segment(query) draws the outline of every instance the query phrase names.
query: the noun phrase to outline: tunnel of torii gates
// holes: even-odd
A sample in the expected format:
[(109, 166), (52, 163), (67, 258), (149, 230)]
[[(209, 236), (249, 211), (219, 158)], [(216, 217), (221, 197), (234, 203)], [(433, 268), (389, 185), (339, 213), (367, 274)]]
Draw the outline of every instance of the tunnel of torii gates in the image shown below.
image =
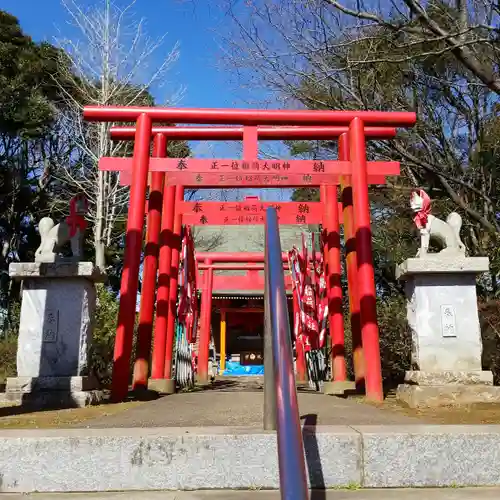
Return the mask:
[[(137, 346), (133, 380), (134, 388), (147, 385), (156, 290), (156, 316), (151, 368), (151, 379), (171, 379), (181, 230), (183, 222), (195, 223), (201, 216), (192, 203), (184, 201), (184, 189), (233, 188), (276, 188), (321, 187), (321, 201), (309, 204), (316, 223), (321, 222), (326, 233), (327, 277), (333, 380), (345, 380), (344, 337), (341, 303), (340, 214), (342, 210), (348, 256), (346, 261), (351, 321), (353, 335), (355, 376), (358, 381), (363, 379), (367, 398), (377, 400), (383, 399), (372, 248), (368, 184), (383, 184), (386, 176), (399, 175), (399, 162), (366, 162), (366, 139), (389, 139), (395, 136), (397, 127), (412, 127), (416, 122), (416, 114), (411, 112), (275, 110), (88, 106), (83, 109), (87, 121), (135, 123), (132, 127), (111, 127), (111, 137), (116, 140), (134, 140), (134, 152), (132, 158), (100, 158), (100, 169), (110, 171), (119, 171), (122, 184), (130, 184), (130, 193), (111, 392), (113, 401), (123, 401), (128, 395), (130, 369), (143, 238), (144, 219), (147, 212), (147, 227)], [(339, 140), (338, 161), (304, 160), (258, 160), (258, 140), (308, 140)], [(217, 263), (248, 262), (263, 263), (264, 254), (201, 254), (205, 266), (198, 361), (198, 379), (202, 381), (208, 376), (208, 350), (213, 279)], [(217, 159), (167, 158), (167, 140), (243, 140), (243, 158), (235, 160)], [(294, 204), (281, 203), (280, 222), (298, 215)], [(207, 223), (216, 224), (214, 206), (200, 201)], [(177, 127), (178, 124), (213, 125), (218, 127)], [(338, 200), (338, 184), (341, 192), (341, 211)], [(152, 158), (149, 145), (154, 138)], [(167, 128), (152, 124), (170, 124)], [(252, 222), (256, 224), (265, 222), (259, 219)], [(149, 201), (146, 207), (148, 186)]]

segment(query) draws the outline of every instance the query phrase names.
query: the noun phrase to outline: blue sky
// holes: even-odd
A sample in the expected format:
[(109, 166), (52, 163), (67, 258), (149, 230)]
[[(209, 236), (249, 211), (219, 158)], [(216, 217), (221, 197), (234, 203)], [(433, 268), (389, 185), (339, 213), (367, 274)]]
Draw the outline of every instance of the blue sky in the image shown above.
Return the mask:
[[(146, 20), (145, 28), (149, 36), (156, 38), (167, 33), (165, 44), (165, 52), (178, 41), (180, 43), (181, 55), (171, 74), (178, 84), (185, 85), (187, 90), (181, 105), (188, 107), (231, 107), (239, 100), (238, 106), (242, 105), (241, 100), (231, 93), (224, 73), (217, 69), (219, 51), (217, 35), (225, 18), (223, 10), (216, 7), (218, 1), (148, 0), (137, 0), (133, 10), (138, 18), (142, 16)], [(23, 30), (37, 41), (45, 40), (53, 43), (59, 29), (63, 35), (69, 33), (68, 18), (64, 8), (59, 0), (2, 0), (0, 7), (16, 16), (20, 20)], [(102, 0), (78, 0), (78, 4), (84, 7), (101, 4)], [(118, 5), (129, 5), (129, 0), (115, 0)]]
[[(221, 70), (221, 59), (220, 37), (229, 22), (219, 0), (137, 0), (133, 10), (136, 18), (145, 18), (145, 30), (150, 38), (157, 38), (166, 34), (163, 52), (158, 52), (158, 57), (165, 56), (177, 41), (180, 45), (180, 57), (168, 75), (173, 89), (181, 86), (186, 89), (179, 106), (186, 107), (247, 107), (246, 102), (261, 97), (244, 89), (238, 89), (231, 74)], [(60, 0), (1, 0), (0, 8), (9, 12), (18, 18), (24, 31), (36, 41), (45, 40), (54, 44), (56, 36), (65, 36), (70, 37), (73, 29), (68, 23), (68, 15)], [(220, 143), (215, 142), (208, 144), (191, 144), (199, 157), (215, 156), (220, 157), (238, 157), (241, 150), (240, 143)], [(284, 195), (269, 189), (267, 193), (261, 192), (261, 197), (270, 200), (279, 199)], [(75, 0), (83, 8), (102, 4), (102, 0)], [(273, 150), (286, 155), (286, 149), (276, 144), (272, 144)], [(114, 0), (119, 6), (127, 6), (130, 0)], [(162, 95), (154, 95), (158, 100), (162, 100)]]

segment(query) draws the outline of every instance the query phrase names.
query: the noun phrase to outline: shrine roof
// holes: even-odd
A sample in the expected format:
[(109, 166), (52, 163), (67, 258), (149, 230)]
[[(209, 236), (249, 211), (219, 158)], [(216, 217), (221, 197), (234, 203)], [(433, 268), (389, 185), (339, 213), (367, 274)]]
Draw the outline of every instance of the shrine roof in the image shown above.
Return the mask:
[[(194, 226), (195, 249), (200, 252), (264, 252), (264, 225), (220, 226)], [(286, 252), (291, 250), (293, 246), (302, 247), (302, 233), (310, 233), (317, 230), (317, 226), (299, 225), (280, 225), (280, 235), (282, 251)], [(218, 290), (214, 288), (212, 297), (228, 298), (229, 296), (237, 298), (252, 297), (263, 297), (263, 292), (245, 289), (239, 290)], [(245, 271), (216, 270), (215, 275), (239, 276), (244, 275)], [(292, 293), (288, 289), (287, 294)]]
[[(265, 225), (219, 226), (194, 226), (195, 247), (198, 252), (264, 252), (264, 233)], [(310, 233), (316, 230), (316, 226), (300, 225), (280, 225), (280, 236), (282, 251), (285, 252), (291, 250), (294, 245), (301, 247), (302, 241), (301, 237), (302, 233)]]

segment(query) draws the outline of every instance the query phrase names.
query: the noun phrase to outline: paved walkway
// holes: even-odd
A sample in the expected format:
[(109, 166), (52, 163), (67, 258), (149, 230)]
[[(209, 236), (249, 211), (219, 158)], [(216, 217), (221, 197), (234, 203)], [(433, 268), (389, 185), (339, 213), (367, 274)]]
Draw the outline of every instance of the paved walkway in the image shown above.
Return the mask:
[[(276, 491), (249, 491), (213, 490), (211, 491), (193, 491), (119, 492), (115, 493), (35, 494), (28, 495), (16, 494), (0, 494), (0, 500), (112, 500), (240, 500), (280, 500), (280, 493)], [(311, 500), (449, 500), (497, 500), (500, 496), (500, 488), (474, 488), (452, 489), (441, 488), (439, 489), (393, 489), (345, 491), (339, 490), (316, 491), (311, 494)]]
[[(173, 394), (116, 414), (85, 421), (77, 426), (82, 427), (98, 428), (115, 427), (193, 427), (228, 426), (261, 427), (263, 420), (263, 394), (260, 379), (244, 380), (234, 382), (227, 380), (215, 385), (213, 389), (196, 392)], [(421, 420), (388, 412), (362, 403), (308, 391), (299, 391), (299, 410), (304, 422), (308, 425), (373, 425), (422, 424)]]

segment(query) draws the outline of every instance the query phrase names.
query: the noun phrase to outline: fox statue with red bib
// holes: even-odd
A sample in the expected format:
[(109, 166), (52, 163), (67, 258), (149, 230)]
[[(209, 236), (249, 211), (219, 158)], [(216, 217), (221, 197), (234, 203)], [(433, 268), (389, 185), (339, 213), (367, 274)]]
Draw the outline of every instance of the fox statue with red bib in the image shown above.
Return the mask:
[(438, 254), (443, 256), (447, 255), (454, 256), (461, 255), (465, 256), (465, 246), (460, 238), (460, 232), (462, 224), (462, 218), (458, 213), (454, 212), (450, 213), (445, 222), (431, 214), (431, 199), (423, 189), (411, 192), (410, 203), (411, 208), (416, 214), (414, 218), (415, 223), (420, 232), (421, 237), (419, 250), (416, 257), (424, 258), (429, 254), (428, 249), (431, 240), (437, 243), (442, 249)]
[(35, 262), (42, 263), (51, 263), (61, 260), (60, 255), (61, 248), (70, 241), (72, 256), (70, 260), (79, 262), (83, 256), (83, 250), (84, 234), (87, 227), (85, 216), (88, 210), (88, 202), (86, 198), (83, 194), (78, 194), (70, 200), (70, 215), (64, 220), (57, 224), (49, 217), (42, 218), (39, 223), (39, 231), (41, 239), (41, 243), (35, 254)]

